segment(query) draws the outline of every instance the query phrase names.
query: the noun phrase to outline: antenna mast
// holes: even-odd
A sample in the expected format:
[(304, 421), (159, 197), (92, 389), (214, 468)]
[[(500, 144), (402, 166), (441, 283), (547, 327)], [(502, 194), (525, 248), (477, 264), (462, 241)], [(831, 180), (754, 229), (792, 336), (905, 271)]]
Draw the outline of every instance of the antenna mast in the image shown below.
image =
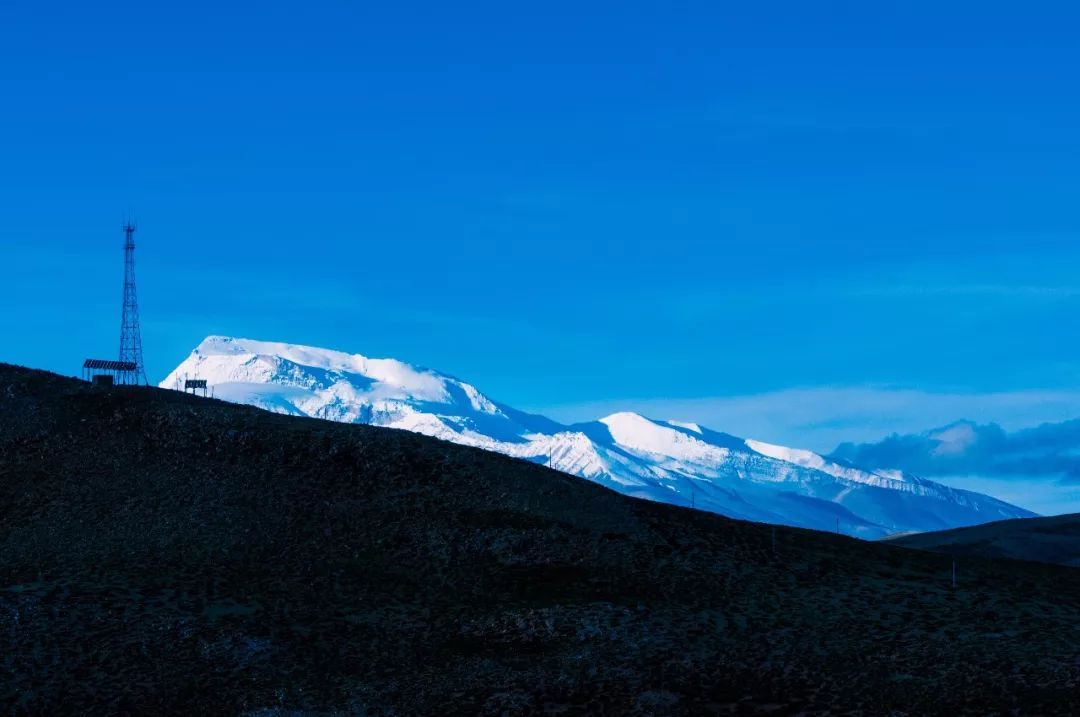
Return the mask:
[(146, 384), (136, 291), (134, 252), (135, 248), (134, 235), (137, 226), (128, 220), (122, 227), (125, 237), (124, 253), (125, 263), (122, 318), (119, 360), (134, 363), (135, 369), (121, 378), (121, 383)]

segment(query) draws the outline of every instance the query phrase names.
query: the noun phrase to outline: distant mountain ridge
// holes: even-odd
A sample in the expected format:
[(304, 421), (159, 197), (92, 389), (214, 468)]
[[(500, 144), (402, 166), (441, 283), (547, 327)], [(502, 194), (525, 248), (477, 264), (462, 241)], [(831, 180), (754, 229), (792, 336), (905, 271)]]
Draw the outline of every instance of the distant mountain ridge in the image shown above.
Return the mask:
[(1080, 514), (1066, 514), (1056, 516), (1000, 521), (962, 528), (891, 538), (888, 542), (906, 547), (961, 556), (988, 558), (1006, 558), (1059, 564), (1080, 568)]
[(291, 344), (212, 336), (204, 340), (160, 385), (165, 388), (181, 388), (184, 378), (206, 379), (218, 398), (282, 413), (403, 429), (536, 462), (597, 482), (627, 495), (698, 508), (737, 518), (842, 532), (869, 540), (897, 533), (939, 530), (1010, 518), (1031, 517), (1033, 513), (985, 495), (952, 488), (905, 473), (862, 468), (813, 453), (740, 438), (684, 422), (654, 420), (634, 413), (617, 413), (586, 424), (566, 425), (495, 402), (471, 385), (453, 377), (391, 359), (373, 359), (354, 354)]

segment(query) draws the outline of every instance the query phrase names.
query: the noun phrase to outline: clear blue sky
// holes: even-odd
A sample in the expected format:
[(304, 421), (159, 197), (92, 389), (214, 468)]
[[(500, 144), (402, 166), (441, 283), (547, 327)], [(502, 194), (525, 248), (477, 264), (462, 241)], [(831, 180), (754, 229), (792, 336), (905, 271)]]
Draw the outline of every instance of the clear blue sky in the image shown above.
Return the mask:
[[(129, 212), (139, 219), (139, 286), (148, 374), (157, 381), (209, 333), (320, 345), (425, 364), (468, 379), (499, 400), (573, 419), (602, 406), (653, 407), (721, 421), (717, 428), (795, 442), (799, 427), (753, 423), (754, 412), (713, 411), (735, 399), (800, 389), (804, 442), (822, 448), (835, 439), (925, 427), (975, 411), (941, 398), (970, 397), (980, 420), (1030, 421), (1074, 415), (1080, 347), (1080, 108), (1077, 12), (1064, 3), (393, 3), (96, 3), (0, 2), (0, 242), (6, 266), (0, 288), (0, 359), (75, 374), (83, 357), (116, 354), (121, 288), (121, 219)], [(893, 415), (879, 408), (891, 394), (919, 397)], [(1032, 395), (1051, 397), (1047, 416)]]

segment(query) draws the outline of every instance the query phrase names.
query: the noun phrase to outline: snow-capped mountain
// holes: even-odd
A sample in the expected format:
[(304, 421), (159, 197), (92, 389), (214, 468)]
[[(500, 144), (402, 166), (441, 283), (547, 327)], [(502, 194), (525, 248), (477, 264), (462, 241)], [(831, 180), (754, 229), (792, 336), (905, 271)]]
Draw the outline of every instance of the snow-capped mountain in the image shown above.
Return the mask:
[(871, 539), (896, 533), (944, 529), (1015, 517), (1028, 517), (1034, 514), (986, 495), (952, 488), (905, 473), (866, 470), (810, 452), (742, 439), (689, 423), (653, 420), (634, 413), (617, 413), (587, 424), (563, 425), (543, 417), (524, 413), (490, 400), (476, 388), (457, 379), (391, 359), (378, 359), (311, 347), (224, 337), (208, 337), (159, 385), (179, 389), (185, 378), (206, 379), (218, 399), (255, 405), (275, 412), (404, 429), (541, 463), (637, 497), (695, 507), (739, 518), (841, 532)]

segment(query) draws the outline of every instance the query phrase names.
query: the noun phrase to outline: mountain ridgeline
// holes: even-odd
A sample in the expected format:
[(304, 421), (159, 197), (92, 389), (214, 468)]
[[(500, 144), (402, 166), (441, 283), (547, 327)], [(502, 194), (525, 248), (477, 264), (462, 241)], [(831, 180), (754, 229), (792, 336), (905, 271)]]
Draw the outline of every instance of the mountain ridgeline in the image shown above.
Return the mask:
[(907, 547), (969, 557), (1004, 558), (1062, 564), (1080, 568), (1080, 513), (1056, 516), (1000, 521), (965, 528), (895, 537), (888, 542)]
[(1054, 565), (958, 558), (958, 586), (951, 586), (952, 557), (808, 530), (759, 524), (626, 496), (541, 465), (404, 431), (288, 416), (154, 388), (104, 387), (0, 363), (0, 710), (18, 714), (439, 715), (962, 714), (1071, 714), (1080, 682), (1080, 571)]
[(721, 433), (692, 423), (653, 420), (633, 413), (619, 413), (588, 423), (568, 426), (494, 402), (473, 386), (449, 376), (390, 359), (376, 359), (319, 348), (224, 337), (208, 337), (160, 385), (166, 388), (180, 387), (186, 377), (207, 379), (218, 399), (254, 405), (280, 413), (399, 428), (536, 462), (595, 482), (630, 496), (703, 509), (736, 518), (832, 531), (869, 539), (900, 533), (939, 530), (1010, 518), (1030, 517), (1035, 514), (985, 495), (956, 489), (900, 471), (866, 470), (845, 461)]

